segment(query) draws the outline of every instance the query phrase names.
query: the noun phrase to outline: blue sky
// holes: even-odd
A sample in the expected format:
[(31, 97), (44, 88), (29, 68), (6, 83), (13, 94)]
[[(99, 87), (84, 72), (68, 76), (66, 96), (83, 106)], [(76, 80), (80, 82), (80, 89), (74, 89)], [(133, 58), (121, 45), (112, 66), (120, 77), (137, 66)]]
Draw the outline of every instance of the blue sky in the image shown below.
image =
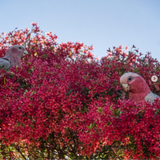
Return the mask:
[(106, 55), (106, 50), (110, 47), (122, 45), (125, 47), (127, 45), (131, 48), (133, 44), (144, 54), (149, 51), (151, 52), (153, 57), (158, 59), (160, 62), (160, 0), (6, 0), (0, 2), (0, 32), (7, 32), (12, 31), (16, 26), (19, 29), (31, 28), (31, 22), (38, 22), (38, 26), (45, 32), (51, 31), (58, 36), (58, 43), (71, 41), (74, 42), (83, 42), (84, 44), (89, 46), (92, 45), (94, 46), (93, 54), (100, 58)]

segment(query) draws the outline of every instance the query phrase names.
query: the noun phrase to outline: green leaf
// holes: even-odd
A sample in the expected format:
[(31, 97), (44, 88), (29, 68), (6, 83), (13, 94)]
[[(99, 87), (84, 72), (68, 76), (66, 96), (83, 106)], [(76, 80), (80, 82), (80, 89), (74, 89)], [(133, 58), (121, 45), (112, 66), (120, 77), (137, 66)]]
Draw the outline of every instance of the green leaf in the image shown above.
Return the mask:
[(89, 129), (93, 129), (91, 128), (96, 127), (96, 124), (94, 122), (92, 123), (88, 126)]
[(92, 123), (87, 127), (90, 129), (92, 129), (93, 125)]
[(103, 113), (103, 111), (101, 107), (100, 108), (99, 106), (97, 111), (100, 113)]
[(55, 66), (58, 68), (60, 68), (58, 64)]
[(110, 111), (113, 111), (112, 104), (110, 107)]
[(85, 82), (87, 77), (88, 76), (84, 75), (82, 76), (85, 80)]
[(115, 109), (114, 116), (115, 114), (115, 118), (119, 118), (119, 117), (122, 112), (121, 113), (120, 109), (119, 107), (116, 111)]

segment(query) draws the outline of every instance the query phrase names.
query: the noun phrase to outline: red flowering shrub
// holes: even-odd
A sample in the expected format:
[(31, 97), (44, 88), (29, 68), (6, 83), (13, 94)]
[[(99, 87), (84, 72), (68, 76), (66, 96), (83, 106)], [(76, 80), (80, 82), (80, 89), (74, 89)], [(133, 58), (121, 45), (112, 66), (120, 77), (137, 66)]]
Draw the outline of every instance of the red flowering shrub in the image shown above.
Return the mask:
[(102, 58), (101, 60), (97, 60), (91, 52), (94, 47), (88, 47), (81, 43), (73, 43), (71, 42), (59, 44), (56, 43), (57, 36), (53, 35), (51, 32), (44, 34), (34, 22), (31, 31), (27, 29), (23, 30), (16, 30), (6, 35), (2, 34), (0, 44), (0, 57), (4, 55), (8, 46), (16, 44), (24, 44), (30, 54), (23, 58), (23, 63), (21, 68), (13, 68), (8, 72), (1, 70), (0, 81), (0, 130), (1, 158), (8, 158), (55, 159), (83, 159), (87, 158), (94, 159), (102, 158), (106, 159), (113, 158), (134, 158), (138, 159), (147, 158), (160, 158), (160, 144), (159, 140), (160, 124), (160, 101), (156, 100), (154, 104), (146, 103), (142, 104), (138, 104), (125, 100), (128, 96), (121, 87), (119, 81), (121, 75), (126, 72), (131, 71), (141, 74), (145, 79), (154, 93), (160, 95), (160, 82), (158, 81), (153, 83), (150, 79), (152, 75), (160, 75), (160, 66), (159, 62), (151, 57), (149, 53), (142, 57), (138, 50), (133, 46), (131, 51), (127, 53), (122, 50), (122, 46), (107, 50), (107, 56)]

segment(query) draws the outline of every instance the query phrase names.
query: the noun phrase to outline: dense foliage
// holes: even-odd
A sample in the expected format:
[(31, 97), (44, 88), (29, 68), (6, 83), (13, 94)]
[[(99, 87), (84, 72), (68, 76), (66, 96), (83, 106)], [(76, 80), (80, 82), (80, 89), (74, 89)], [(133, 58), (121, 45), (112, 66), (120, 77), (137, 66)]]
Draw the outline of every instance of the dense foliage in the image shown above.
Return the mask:
[(132, 158), (136, 159), (155, 158), (160, 158), (160, 100), (157, 99), (152, 105), (149, 103), (141, 103), (137, 104), (127, 100), (128, 95), (121, 87), (119, 82), (120, 76), (126, 72), (130, 71), (138, 73), (144, 77), (153, 92), (160, 95), (160, 81), (152, 82), (150, 76), (155, 75), (160, 76), (160, 64), (157, 60), (152, 58), (149, 53), (143, 56), (139, 52), (134, 45), (129, 52), (127, 46), (123, 51), (122, 46), (107, 50), (107, 56), (100, 59), (94, 57), (91, 51), (93, 47), (88, 47), (81, 43), (77, 43), (70, 42), (58, 44), (56, 43), (57, 36), (52, 34), (52, 32), (44, 33), (40, 30), (36, 23), (32, 23), (32, 29), (16, 30), (7, 34), (2, 33), (0, 43), (0, 57), (4, 56), (8, 46), (17, 44), (22, 45), (23, 43), (30, 54), (23, 58), (21, 68), (13, 68), (9, 71), (0, 70), (0, 153), (0, 158), (47, 159), (107, 159), (116, 158), (123, 159)]

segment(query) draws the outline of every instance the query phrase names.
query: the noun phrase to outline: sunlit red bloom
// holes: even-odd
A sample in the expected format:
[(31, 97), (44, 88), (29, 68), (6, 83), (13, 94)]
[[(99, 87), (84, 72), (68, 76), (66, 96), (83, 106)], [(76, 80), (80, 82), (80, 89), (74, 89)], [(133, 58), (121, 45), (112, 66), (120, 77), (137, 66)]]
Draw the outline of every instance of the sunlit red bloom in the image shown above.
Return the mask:
[(124, 47), (121, 45), (120, 44), (119, 49), (122, 49)]
[(119, 53), (123, 53), (123, 52), (120, 48), (118, 51)]
[(124, 56), (128, 56), (129, 55), (125, 52), (124, 51)]
[(113, 57), (112, 56), (108, 54), (106, 57), (107, 58)]
[(96, 57), (96, 60), (100, 60), (99, 57)]
[(91, 54), (90, 50), (88, 53), (88, 57), (91, 58), (93, 58), (93, 54)]
[(115, 48), (115, 51), (119, 51), (119, 48)]
[(88, 48), (91, 50), (93, 50), (93, 45)]
[(32, 26), (37, 26), (38, 23), (32, 22), (34, 23), (31, 23)]
[(2, 32), (3, 37), (5, 34), (5, 32)]

